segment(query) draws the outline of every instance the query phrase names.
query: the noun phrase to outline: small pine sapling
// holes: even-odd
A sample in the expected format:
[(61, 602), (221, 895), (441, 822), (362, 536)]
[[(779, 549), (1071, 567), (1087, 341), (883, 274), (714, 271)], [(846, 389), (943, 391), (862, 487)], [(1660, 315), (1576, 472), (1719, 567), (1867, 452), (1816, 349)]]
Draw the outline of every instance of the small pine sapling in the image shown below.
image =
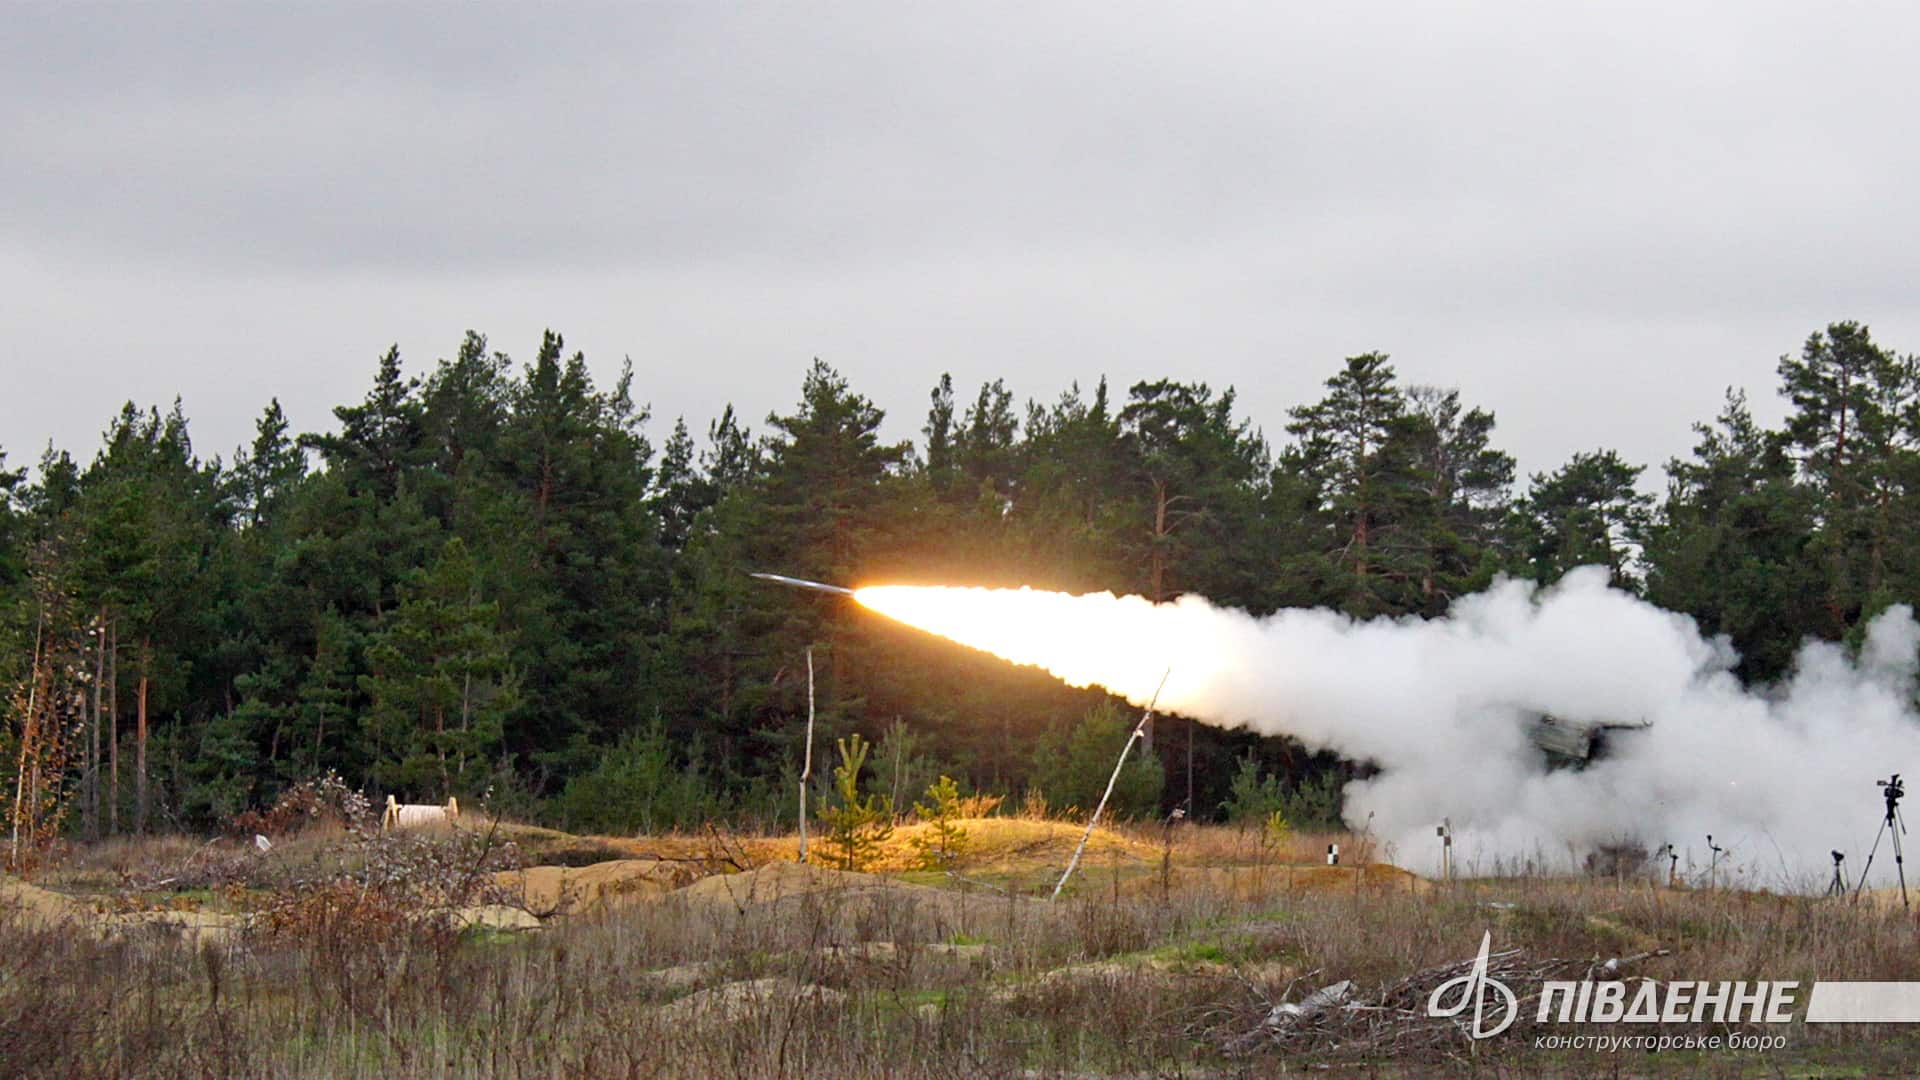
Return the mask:
[(827, 841), (842, 869), (854, 871), (871, 862), (893, 830), (893, 806), (890, 798), (882, 794), (861, 798), (858, 789), (858, 778), (871, 746), (856, 732), (850, 738), (835, 741), (842, 763), (835, 769), (837, 804), (823, 808), (819, 815), (827, 830)]
[(915, 802), (913, 809), (928, 827), (908, 842), (920, 853), (922, 868), (932, 870), (951, 869), (969, 845), (970, 836), (956, 823), (962, 816), (962, 802), (957, 783), (950, 777), (943, 775), (929, 786), (926, 793), (927, 802)]

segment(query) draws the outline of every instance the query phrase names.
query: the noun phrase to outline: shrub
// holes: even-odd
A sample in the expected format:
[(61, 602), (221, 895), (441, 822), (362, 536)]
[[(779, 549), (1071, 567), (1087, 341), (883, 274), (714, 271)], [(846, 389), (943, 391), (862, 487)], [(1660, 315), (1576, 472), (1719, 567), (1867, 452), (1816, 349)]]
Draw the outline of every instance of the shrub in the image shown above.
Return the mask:
[(1288, 787), (1278, 776), (1263, 773), (1255, 756), (1250, 754), (1243, 759), (1232, 781), (1229, 796), (1221, 805), (1230, 823), (1245, 826), (1259, 825), (1264, 828), (1277, 813), (1288, 829), (1330, 830), (1341, 828), (1341, 776), (1328, 770)]
[(283, 792), (272, 807), (264, 811), (247, 810), (237, 815), (229, 823), (229, 830), (233, 835), (248, 836), (258, 833), (273, 837), (283, 837), (320, 825), (350, 826), (365, 823), (371, 818), (372, 804), (365, 794), (349, 787), (337, 773), (331, 771), (323, 776), (298, 783)]
[(671, 745), (663, 726), (658, 725), (630, 734), (604, 756), (592, 770), (570, 780), (556, 800), (559, 817), (567, 829), (615, 833), (655, 832), (696, 826), (717, 816), (721, 803), (703, 769), (698, 749), (682, 754)]
[(962, 801), (956, 781), (943, 774), (926, 792), (927, 802), (914, 804), (914, 811), (929, 827), (909, 842), (920, 853), (923, 867), (927, 869), (943, 870), (951, 867), (968, 846), (970, 838), (965, 830), (956, 824), (962, 812)]
[(855, 871), (871, 860), (893, 829), (893, 805), (886, 795), (859, 796), (858, 777), (871, 746), (856, 732), (848, 739), (836, 740), (842, 764), (834, 770), (836, 803), (823, 808), (819, 814), (827, 830), (827, 844), (837, 853), (836, 860), (844, 870)]

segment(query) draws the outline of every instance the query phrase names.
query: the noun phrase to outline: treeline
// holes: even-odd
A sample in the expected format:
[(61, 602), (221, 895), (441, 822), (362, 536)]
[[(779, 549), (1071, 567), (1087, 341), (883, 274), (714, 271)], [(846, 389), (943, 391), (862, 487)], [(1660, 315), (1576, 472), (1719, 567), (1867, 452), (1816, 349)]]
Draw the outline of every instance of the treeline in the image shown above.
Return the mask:
[[(1038, 787), (1055, 806), (1090, 800), (1078, 778), (1127, 724), (1101, 698), (899, 628), (829, 598), (763, 586), (745, 575), (761, 568), (832, 581), (955, 582), (1139, 593), (1158, 600), (1192, 592), (1254, 612), (1323, 605), (1357, 615), (1433, 616), (1502, 573), (1549, 582), (1576, 565), (1606, 564), (1618, 583), (1731, 638), (1749, 681), (1779, 677), (1804, 635), (1843, 639), (1888, 604), (1920, 602), (1920, 364), (1875, 345), (1863, 325), (1834, 323), (1778, 365), (1791, 413), (1781, 430), (1763, 429), (1734, 392), (1688, 458), (1670, 462), (1664, 499), (1641, 492), (1641, 467), (1602, 447), (1521, 482), (1487, 412), (1452, 390), (1402, 385), (1384, 354), (1349, 357), (1326, 382), (1323, 397), (1290, 410), (1277, 447), (1237, 411), (1234, 392), (1161, 379), (1115, 393), (1103, 382), (1024, 406), (1000, 379), (965, 397), (942, 376), (916, 443), (883, 439), (881, 410), (816, 361), (793, 408), (753, 430), (728, 407), (697, 436), (682, 420), (654, 445), (630, 368), (606, 388), (549, 332), (531, 363), (517, 364), (476, 334), (418, 378), (389, 350), (363, 402), (335, 408), (336, 432), (298, 435), (271, 402), (251, 443), (225, 459), (197, 454), (182, 411), (125, 406), (87, 462), (50, 447), (32, 477), (0, 460), (0, 678), (9, 689), (4, 771), (11, 795), (37, 787), (74, 810), (65, 827), (83, 834), (217, 822), (324, 772), (411, 799), (490, 796), (517, 812), (601, 828), (661, 827), (709, 816), (790, 814), (813, 646), (821, 748), (853, 730), (877, 739), (867, 782), (909, 801), (942, 772), (1013, 800)], [(1162, 720), (1131, 803), (1216, 815), (1248, 753), (1282, 790), (1350, 767), (1287, 743)]]

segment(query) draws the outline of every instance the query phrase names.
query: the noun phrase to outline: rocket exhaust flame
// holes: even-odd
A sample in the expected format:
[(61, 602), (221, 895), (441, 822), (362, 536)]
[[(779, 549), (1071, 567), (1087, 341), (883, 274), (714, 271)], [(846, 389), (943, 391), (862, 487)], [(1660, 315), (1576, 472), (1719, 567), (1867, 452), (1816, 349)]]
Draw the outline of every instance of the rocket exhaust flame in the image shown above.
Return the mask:
[(1019, 664), (1039, 667), (1074, 687), (1099, 686), (1143, 708), (1155, 694), (1163, 672), (1172, 669), (1169, 683), (1159, 691), (1159, 702), (1169, 711), (1184, 712), (1204, 686), (1216, 685), (1229, 674), (1220, 670), (1221, 656), (1209, 646), (1225, 628), (1220, 623), (1245, 616), (1200, 602), (1157, 606), (1139, 596), (1117, 597), (1110, 593), (1079, 595), (1034, 590), (936, 586), (872, 586), (854, 590), (854, 599), (864, 607), (904, 623)]
[[(1871, 781), (1894, 769), (1920, 771), (1920, 719), (1913, 710), (1920, 632), (1909, 609), (1897, 606), (1872, 621), (1857, 656), (1829, 643), (1806, 643), (1791, 678), (1778, 686), (1746, 689), (1728, 671), (1736, 658), (1724, 639), (1706, 639), (1692, 621), (1609, 587), (1605, 570), (1586, 567), (1547, 589), (1509, 580), (1457, 601), (1444, 618), (1355, 620), (1331, 611), (1295, 609), (1260, 618), (1190, 597), (1157, 606), (1140, 597), (961, 587), (876, 586), (853, 590), (856, 601), (872, 611), (1017, 663), (1036, 666), (1075, 686), (1099, 686), (1144, 707), (1163, 672), (1172, 669), (1158, 707), (1218, 726), (1246, 726), (1380, 766), (1377, 775), (1347, 785), (1345, 812), (1350, 823), (1368, 819), (1407, 861), (1424, 857), (1437, 821), (1454, 822), (1454, 862), (1466, 873), (1485, 873), (1519, 858), (1568, 867), (1599, 846), (1637, 840), (1649, 853), (1670, 837), (1725, 835), (1754, 879), (1775, 887), (1820, 888), (1830, 850), (1865, 843), (1881, 809)], [(1647, 722), (1649, 727), (1582, 771), (1549, 771), (1527, 733), (1543, 713), (1574, 723)], [(1707, 867), (1709, 852), (1680, 844), (1681, 859)]]

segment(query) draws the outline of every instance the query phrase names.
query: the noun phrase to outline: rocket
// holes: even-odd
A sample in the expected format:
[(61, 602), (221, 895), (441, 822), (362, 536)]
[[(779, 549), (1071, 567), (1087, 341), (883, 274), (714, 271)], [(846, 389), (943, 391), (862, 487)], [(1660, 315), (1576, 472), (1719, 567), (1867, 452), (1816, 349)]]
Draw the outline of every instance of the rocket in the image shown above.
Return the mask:
[(847, 596), (854, 596), (854, 590), (844, 587), (770, 573), (756, 572), (749, 575), (754, 578), (785, 586)]

